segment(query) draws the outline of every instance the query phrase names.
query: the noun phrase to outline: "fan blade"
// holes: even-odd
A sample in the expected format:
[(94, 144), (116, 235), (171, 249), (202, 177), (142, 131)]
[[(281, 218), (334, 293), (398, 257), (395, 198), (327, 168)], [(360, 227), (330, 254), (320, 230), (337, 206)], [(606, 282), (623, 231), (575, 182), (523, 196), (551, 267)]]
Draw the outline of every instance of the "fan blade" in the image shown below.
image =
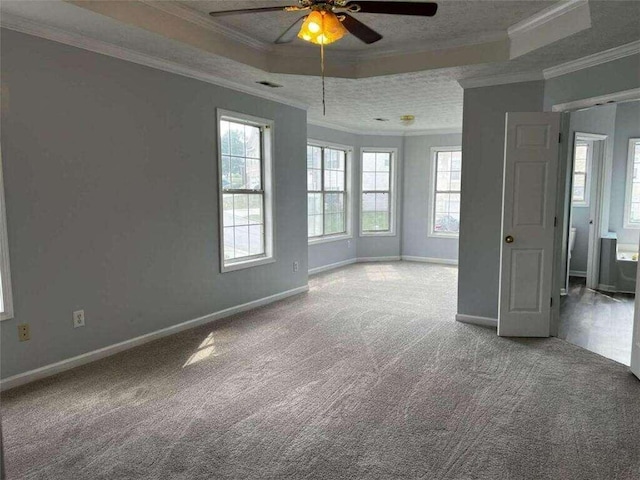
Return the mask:
[(298, 28), (299, 24), (307, 17), (301, 17), (294, 22), (279, 38), (275, 40), (275, 44), (283, 44), (292, 42), (296, 37), (299, 30)]
[(258, 13), (280, 11), (296, 11), (305, 9), (298, 6), (280, 6), (278, 7), (267, 7), (247, 9), (242, 9), (222, 11), (213, 11), (209, 13), (210, 16), (215, 17), (221, 16), (241, 14), (250, 13)]
[(347, 30), (356, 37), (365, 43), (370, 44), (374, 43), (382, 39), (384, 37), (363, 23), (346, 13), (341, 13), (340, 16), (344, 16), (342, 23)]
[(382, 1), (362, 1), (356, 0), (346, 4), (346, 8), (351, 7), (360, 6), (359, 12), (365, 13), (388, 14), (422, 16), (434, 16), (438, 8), (438, 4), (433, 2)]

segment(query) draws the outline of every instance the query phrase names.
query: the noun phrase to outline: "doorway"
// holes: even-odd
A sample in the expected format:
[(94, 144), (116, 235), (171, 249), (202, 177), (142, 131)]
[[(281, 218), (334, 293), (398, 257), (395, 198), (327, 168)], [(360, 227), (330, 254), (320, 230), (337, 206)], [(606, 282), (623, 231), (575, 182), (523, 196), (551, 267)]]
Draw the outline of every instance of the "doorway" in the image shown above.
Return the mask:
[(566, 171), (568, 175), (565, 218), (569, 219), (565, 233), (566, 261), (563, 266), (565, 272), (560, 307), (559, 337), (576, 345), (627, 365), (630, 364), (640, 229), (630, 227), (626, 212), (628, 200), (634, 196), (628, 193), (633, 187), (640, 165), (630, 168), (635, 159), (623, 145), (639, 134), (640, 102), (636, 101), (588, 108), (570, 113), (569, 131), (572, 140), (567, 157)]

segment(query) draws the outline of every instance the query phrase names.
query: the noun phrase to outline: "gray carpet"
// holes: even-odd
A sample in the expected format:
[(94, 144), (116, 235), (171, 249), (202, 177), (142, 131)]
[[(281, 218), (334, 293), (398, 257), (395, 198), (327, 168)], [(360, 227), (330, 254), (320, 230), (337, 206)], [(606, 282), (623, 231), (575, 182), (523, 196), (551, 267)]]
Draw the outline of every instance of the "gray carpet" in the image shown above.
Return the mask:
[(310, 293), (167, 338), (2, 395), (2, 405), (8, 478), (38, 479), (519, 479), (640, 479), (640, 382), (622, 365), (557, 339), (515, 340), (498, 338), (493, 330), (455, 322), (456, 268), (400, 262), (385, 264), (360, 264), (311, 278)]

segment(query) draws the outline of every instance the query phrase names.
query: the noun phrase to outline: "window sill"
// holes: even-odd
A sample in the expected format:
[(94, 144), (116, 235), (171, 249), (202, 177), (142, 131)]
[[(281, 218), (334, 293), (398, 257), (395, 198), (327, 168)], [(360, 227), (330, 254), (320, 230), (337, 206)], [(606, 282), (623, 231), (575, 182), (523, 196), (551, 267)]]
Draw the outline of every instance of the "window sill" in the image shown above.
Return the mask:
[(632, 224), (625, 222), (623, 226), (624, 229), (631, 230), (636, 230), (640, 229), (640, 224)]
[(221, 273), (226, 273), (240, 270), (254, 267), (271, 263), (275, 263), (275, 258), (272, 256), (266, 257), (244, 261), (241, 261), (221, 266)]
[(452, 239), (459, 239), (459, 234), (454, 234), (438, 233), (432, 232), (427, 235), (430, 238)]
[(312, 238), (308, 240), (308, 245), (311, 246), (319, 244), (334, 242), (339, 241), (349, 240), (353, 238), (353, 236), (349, 234), (342, 234), (338, 235), (332, 236), (327, 236)]
[(588, 208), (589, 206), (589, 204), (581, 203), (572, 203), (571, 206), (572, 208), (576, 207), (577, 208)]
[(362, 237), (395, 237), (397, 233), (393, 232), (360, 232), (359, 236)]
[(14, 317), (13, 312), (6, 312), (4, 313), (0, 313), (0, 321), (4, 321), (13, 319)]

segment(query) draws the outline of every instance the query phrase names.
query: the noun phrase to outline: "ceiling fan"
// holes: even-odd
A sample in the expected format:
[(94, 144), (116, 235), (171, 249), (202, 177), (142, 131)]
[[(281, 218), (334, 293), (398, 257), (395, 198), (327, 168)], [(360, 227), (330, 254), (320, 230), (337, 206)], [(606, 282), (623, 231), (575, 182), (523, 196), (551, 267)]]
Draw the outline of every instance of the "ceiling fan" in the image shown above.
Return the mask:
[[(257, 13), (281, 11), (292, 12), (310, 11), (307, 15), (297, 19), (274, 43), (281, 44), (292, 42), (296, 36), (306, 41), (321, 45), (332, 43), (343, 37), (346, 33), (350, 33), (363, 42), (370, 45), (384, 38), (380, 34), (355, 18), (351, 14), (363, 13), (420, 16), (430, 17), (436, 14), (438, 7), (437, 3), (431, 2), (409, 1), (333, 0), (298, 0), (298, 5), (255, 8), (209, 12), (214, 17), (250, 13)], [(297, 26), (302, 23), (299, 32)]]

